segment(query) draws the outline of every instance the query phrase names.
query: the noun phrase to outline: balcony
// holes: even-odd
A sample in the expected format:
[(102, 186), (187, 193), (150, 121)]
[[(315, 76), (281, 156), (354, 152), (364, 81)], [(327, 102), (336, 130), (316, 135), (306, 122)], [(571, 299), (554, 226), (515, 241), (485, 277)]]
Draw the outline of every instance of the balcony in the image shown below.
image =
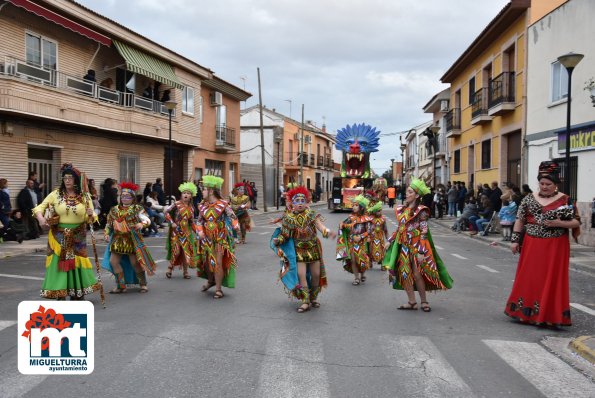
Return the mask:
[(222, 152), (227, 152), (232, 151), (236, 149), (235, 138), (235, 129), (231, 128), (228, 128), (224, 126), (216, 126), (216, 133), (215, 150)]
[[(124, 132), (162, 139), (168, 139), (167, 119), (168, 113), (164, 103), (130, 93), (125, 93), (105, 87), (93, 82), (52, 69), (41, 67), (11, 56), (0, 56), (0, 86), (3, 92), (1, 107), (13, 112), (30, 114), (43, 118), (84, 125), (95, 129)], [(175, 108), (172, 113), (172, 117), (177, 117)], [(177, 126), (173, 126), (176, 135)], [(178, 139), (174, 134), (174, 140)]]
[(461, 112), (460, 108), (453, 108), (444, 116), (445, 120), (446, 128), (446, 137), (457, 136), (461, 134)]
[(490, 82), (488, 106), (489, 106), (488, 115), (493, 116), (500, 115), (514, 110), (516, 106), (515, 99), (515, 72), (504, 72), (497, 76)]
[(310, 160), (309, 165), (313, 167), (316, 165), (316, 155), (312, 154), (310, 154), (309, 157)]
[(487, 123), (491, 122), (492, 118), (488, 113), (488, 98), (489, 96), (488, 92), (490, 90), (486, 87), (484, 87), (474, 93), (472, 100), (472, 110), (471, 125), (478, 125)]
[(320, 155), (317, 158), (317, 167), (322, 167), (320, 168), (324, 167), (325, 163), (324, 161), (324, 157)]
[(325, 167), (329, 168), (330, 169), (334, 169), (334, 163), (333, 159), (329, 156), (330, 157), (325, 157)]

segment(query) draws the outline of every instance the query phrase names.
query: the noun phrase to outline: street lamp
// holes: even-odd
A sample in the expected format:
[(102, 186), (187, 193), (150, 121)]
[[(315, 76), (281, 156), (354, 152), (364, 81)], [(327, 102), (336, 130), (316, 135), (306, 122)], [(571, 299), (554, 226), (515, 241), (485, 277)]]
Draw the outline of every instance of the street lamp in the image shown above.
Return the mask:
[(565, 173), (564, 177), (565, 181), (564, 186), (565, 193), (570, 196), (571, 192), (570, 191), (571, 187), (570, 180), (570, 137), (571, 115), (571, 87), (572, 73), (577, 64), (581, 61), (584, 56), (583, 54), (568, 53), (562, 56), (558, 57), (558, 61), (565, 67), (568, 74), (568, 83), (567, 106), (566, 136), (565, 159)]
[(394, 159), (390, 159), (391, 163), (391, 173), (392, 185), (394, 185), (396, 179), (394, 167), (394, 160), (396, 159), (392, 158)]
[(169, 119), (169, 147), (168, 151), (169, 167), (168, 183), (169, 189), (169, 193), (168, 198), (169, 196), (168, 204), (171, 205), (172, 201), (171, 197), (173, 194), (173, 170), (172, 147), (172, 112), (177, 107), (177, 103), (173, 101), (166, 101), (164, 104), (168, 111)]
[(279, 205), (280, 199), (279, 195), (280, 179), (280, 159), (281, 155), (280, 146), (283, 139), (283, 132), (282, 128), (275, 128), (274, 135), (274, 140), (277, 145), (277, 156), (276, 179), (276, 184), (274, 192), (275, 192), (274, 196), (277, 210), (279, 209)]
[(405, 182), (404, 178), (405, 172), (405, 162), (404, 153), (406, 148), (406, 144), (402, 142), (402, 136), (399, 136), (401, 144), (400, 146), (401, 152), (402, 165), (401, 170), (401, 185), (402, 203), (403, 205), (404, 201), (405, 190), (404, 188)]

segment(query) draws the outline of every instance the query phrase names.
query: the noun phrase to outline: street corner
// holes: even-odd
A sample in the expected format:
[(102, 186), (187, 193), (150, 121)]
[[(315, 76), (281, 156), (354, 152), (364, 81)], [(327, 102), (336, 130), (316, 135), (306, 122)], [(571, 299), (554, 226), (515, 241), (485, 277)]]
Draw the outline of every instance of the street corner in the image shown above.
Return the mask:
[(569, 348), (575, 353), (579, 355), (591, 363), (591, 365), (595, 366), (595, 336), (581, 336), (571, 340), (569, 344)]

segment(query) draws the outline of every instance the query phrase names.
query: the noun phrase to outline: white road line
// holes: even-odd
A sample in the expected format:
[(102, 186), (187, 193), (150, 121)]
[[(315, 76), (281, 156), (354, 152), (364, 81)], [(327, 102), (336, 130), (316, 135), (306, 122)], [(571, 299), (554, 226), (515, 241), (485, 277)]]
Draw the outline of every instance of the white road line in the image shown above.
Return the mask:
[(440, 250), (444, 250), (443, 247), (436, 245), (434, 245), (434, 247)]
[(156, 260), (155, 263), (159, 263), (167, 261), (166, 259), (158, 259), (160, 260)]
[(2, 397), (20, 397), (25, 395), (41, 383), (45, 381), (48, 375), (24, 375), (19, 372), (16, 365), (16, 358), (14, 362), (15, 365), (13, 369), (0, 370), (0, 385), (2, 385)]
[(43, 254), (31, 254), (28, 256), (35, 257), (47, 257), (47, 255)]
[(576, 303), (570, 303), (570, 306), (577, 309), (589, 314), (593, 316), (595, 316), (595, 310), (593, 310), (583, 305)]
[(254, 396), (265, 397), (318, 397), (323, 398), (330, 397), (330, 391), (327, 377), (326, 366), (322, 363), (324, 359), (322, 342), (309, 333), (304, 333), (275, 330), (270, 333), (267, 339), (266, 356), (260, 374), (258, 391)]
[(38, 280), (43, 280), (45, 279), (40, 277), (26, 276), (21, 275), (5, 274), (0, 274), (0, 277), (12, 278), (19, 279)]
[(16, 324), (18, 322), (16, 321), (0, 321), (0, 331), (7, 328), (12, 326)]
[(270, 232), (262, 232), (257, 234), (261, 235), (272, 235), (272, 233)]
[(451, 255), (460, 259), (467, 260), (467, 258), (455, 253), (451, 253)]
[(442, 397), (450, 396), (455, 397), (473, 397), (474, 395), (469, 387), (442, 355), (436, 346), (427, 337), (415, 336), (401, 336), (386, 335), (378, 337), (381, 346), (389, 348), (384, 352), (391, 366), (395, 367), (394, 376), (398, 378), (398, 382), (402, 389), (398, 395), (403, 396)]
[(484, 265), (475, 265), (478, 267), (492, 273), (498, 273), (500, 272), (496, 270)]
[(548, 398), (565, 398), (569, 397), (580, 398), (592, 398), (594, 390), (593, 384), (583, 375), (536, 343), (493, 340), (483, 340), (484, 343)]

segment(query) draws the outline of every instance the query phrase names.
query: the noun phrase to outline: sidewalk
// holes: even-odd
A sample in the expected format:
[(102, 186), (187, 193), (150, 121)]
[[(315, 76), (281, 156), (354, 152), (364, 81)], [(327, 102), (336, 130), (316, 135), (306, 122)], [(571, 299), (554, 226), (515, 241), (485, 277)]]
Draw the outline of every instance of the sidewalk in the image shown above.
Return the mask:
[[(576, 244), (571, 238), (570, 253), (570, 265), (582, 272), (595, 276), (595, 248), (593, 247)], [(440, 219), (431, 218), (431, 222), (440, 226), (440, 229), (446, 229), (454, 235), (458, 235), (462, 238), (478, 240), (495, 247), (500, 247), (508, 249), (511, 242), (503, 241), (500, 233), (491, 233), (485, 236), (477, 235), (471, 235), (467, 232), (454, 232), (451, 228), (456, 218), (453, 217)], [(595, 366), (595, 336), (580, 336), (571, 340), (568, 345), (568, 349), (578, 355), (585, 359)]]

